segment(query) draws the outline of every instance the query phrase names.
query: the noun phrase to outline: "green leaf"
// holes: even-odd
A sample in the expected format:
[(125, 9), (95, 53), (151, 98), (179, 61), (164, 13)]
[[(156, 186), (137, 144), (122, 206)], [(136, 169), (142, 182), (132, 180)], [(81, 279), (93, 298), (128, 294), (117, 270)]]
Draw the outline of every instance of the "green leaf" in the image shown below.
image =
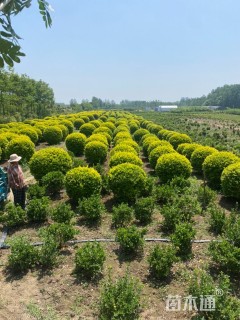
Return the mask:
[(3, 68), (4, 66), (4, 61), (0, 55), (0, 68)]
[(3, 31), (0, 32), (1, 36), (9, 38), (13, 36), (12, 35), (11, 33), (7, 33)]
[(13, 61), (8, 55), (4, 54), (2, 55), (5, 62), (11, 67), (13, 67), (14, 64)]

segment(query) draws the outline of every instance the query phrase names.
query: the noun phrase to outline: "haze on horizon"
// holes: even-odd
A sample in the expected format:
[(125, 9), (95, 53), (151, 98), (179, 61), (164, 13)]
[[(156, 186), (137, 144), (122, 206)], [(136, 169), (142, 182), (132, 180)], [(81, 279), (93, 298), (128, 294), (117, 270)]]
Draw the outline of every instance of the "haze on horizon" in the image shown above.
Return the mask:
[(75, 98), (79, 103), (83, 99), (91, 99), (93, 95), (103, 99), (109, 99), (118, 102), (123, 99), (134, 100), (150, 100), (175, 101), (183, 97), (197, 97), (208, 94), (212, 89), (225, 84), (240, 83), (240, 21), (239, 17), (240, 5), (239, 0), (194, 0), (129, 0), (114, 1), (110, 0), (75, 0), (67, 1), (48, 0), (54, 9), (52, 14), (53, 24), (51, 29), (46, 30), (40, 16), (34, 7), (24, 11), (13, 19), (13, 25), (23, 39), (21, 43), (23, 50), (27, 55), (20, 64), (15, 66), (15, 71), (29, 75), (37, 80), (41, 79), (47, 82), (54, 89), (56, 101), (68, 103), (71, 98)]

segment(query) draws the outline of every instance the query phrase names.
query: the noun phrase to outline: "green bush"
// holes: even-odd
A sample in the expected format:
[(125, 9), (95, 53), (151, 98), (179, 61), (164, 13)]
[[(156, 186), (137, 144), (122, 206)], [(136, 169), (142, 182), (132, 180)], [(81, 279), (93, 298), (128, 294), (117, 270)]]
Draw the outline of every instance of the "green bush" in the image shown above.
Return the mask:
[(27, 198), (30, 200), (34, 198), (41, 198), (45, 196), (46, 194), (46, 190), (44, 186), (40, 186), (37, 182), (36, 184), (30, 185), (27, 190)]
[(55, 222), (47, 227), (44, 227), (39, 230), (40, 235), (47, 241), (49, 238), (54, 239), (58, 248), (61, 248), (68, 241), (73, 239), (76, 234), (77, 233), (75, 229), (71, 224), (59, 223)]
[(3, 160), (6, 158), (6, 152), (5, 154), (6, 147), (9, 141), (5, 137), (0, 135), (0, 143), (1, 153), (1, 157), (0, 159)]
[(172, 202), (173, 200), (176, 196), (176, 189), (172, 186), (168, 184), (162, 184), (164, 185), (157, 186), (155, 190), (155, 195), (156, 201), (160, 203), (161, 204), (165, 204), (169, 202)]
[(153, 151), (155, 148), (163, 146), (167, 146), (173, 148), (171, 144), (167, 141), (163, 140), (154, 140), (154, 141), (150, 143), (147, 150), (147, 154), (150, 155), (151, 151)]
[(88, 198), (85, 198), (81, 200), (79, 200), (78, 213), (83, 216), (88, 220), (92, 222), (100, 220), (102, 215), (105, 211), (105, 207), (101, 200), (100, 196), (93, 195)]
[(86, 144), (84, 152), (86, 159), (89, 164), (93, 164), (102, 163), (106, 160), (107, 156), (108, 148), (105, 144), (99, 141), (93, 141)]
[(87, 124), (83, 124), (80, 128), (80, 133), (84, 134), (87, 137), (91, 136), (94, 130), (96, 129), (94, 125), (89, 123), (85, 123)]
[(167, 278), (170, 274), (173, 263), (177, 261), (176, 254), (176, 252), (174, 248), (168, 245), (161, 246), (159, 245), (155, 245), (155, 246), (151, 252), (149, 258), (148, 257), (149, 269), (150, 273), (154, 278), (159, 279), (163, 279)]
[(132, 147), (124, 143), (120, 143), (122, 144), (119, 144), (112, 149), (110, 153), (110, 157), (111, 157), (116, 154), (114, 153), (121, 152), (126, 152), (130, 153), (129, 152), (137, 156), (138, 154), (136, 150)]
[[(231, 285), (230, 280), (228, 276), (220, 273), (216, 282), (212, 278), (206, 271), (195, 269), (192, 277), (190, 278), (189, 291), (190, 296), (196, 297), (196, 306), (198, 310), (199, 317), (197, 319), (219, 320), (221, 319), (230, 320), (234, 320), (238, 318), (240, 313), (240, 304), (239, 300), (235, 297), (231, 295)], [(201, 310), (201, 299), (209, 296), (213, 296), (215, 300), (215, 309), (210, 309), (209, 311)], [(221, 293), (216, 295), (216, 291)]]
[(31, 173), (32, 173), (35, 178), (35, 179), (39, 180), (45, 175), (50, 172), (55, 171), (61, 171), (62, 173), (66, 173), (72, 166), (72, 160), (68, 153), (64, 150), (60, 148), (53, 147), (49, 147), (49, 148), (38, 150), (40, 151), (35, 152), (35, 153), (30, 160), (29, 164)]
[(85, 124), (84, 120), (80, 118), (78, 120), (77, 118), (74, 122), (74, 126), (76, 130), (77, 128), (77, 130), (84, 124)]
[(119, 242), (121, 250), (123, 250), (125, 253), (130, 254), (134, 253), (134, 254), (143, 249), (144, 241), (144, 236), (146, 232), (146, 229), (140, 230), (135, 226), (129, 226), (131, 227), (123, 228), (119, 228), (117, 231), (116, 239), (118, 243)]
[(57, 126), (61, 129), (63, 138), (62, 137), (62, 141), (64, 141), (68, 135), (69, 133), (68, 129), (65, 125), (61, 124), (60, 124)]
[(137, 123), (133, 122), (131, 122), (130, 124), (129, 122), (129, 127), (131, 135), (132, 133), (133, 135), (135, 131), (139, 129), (139, 125)]
[(227, 239), (235, 246), (239, 248), (240, 248), (240, 221), (239, 212), (232, 211), (228, 219), (226, 219), (226, 222), (224, 230), (224, 234)]
[(143, 136), (150, 133), (149, 132), (149, 131), (145, 129), (139, 129), (135, 131), (133, 135), (134, 140), (139, 143)]
[(87, 139), (86, 143), (92, 142), (93, 141), (97, 141), (101, 142), (107, 146), (107, 148), (109, 144), (108, 141), (107, 137), (103, 134), (97, 133), (99, 134), (93, 134), (88, 138)]
[(218, 234), (222, 234), (226, 223), (226, 217), (224, 209), (223, 210), (220, 206), (214, 205), (213, 205), (208, 208), (208, 211), (207, 211), (210, 217), (209, 220), (210, 228), (214, 233)]
[(116, 134), (113, 141), (115, 146), (117, 144), (118, 144), (120, 140), (123, 141), (129, 139), (131, 139), (131, 134), (128, 132), (120, 132)]
[(121, 151), (117, 152), (110, 158), (110, 160), (109, 164), (110, 168), (118, 165), (124, 163), (130, 163), (136, 165), (140, 167), (142, 167), (143, 163), (141, 159), (136, 155), (130, 152), (119, 152)]
[(49, 212), (49, 198), (47, 197), (43, 197), (40, 199), (34, 198), (28, 202), (27, 209), (26, 208), (27, 216), (28, 220), (32, 222), (41, 222), (47, 220), (47, 219)]
[(64, 186), (64, 178), (65, 178), (64, 174), (60, 171), (54, 171), (48, 173), (44, 176), (43, 176), (41, 180), (41, 184), (45, 187), (46, 192), (49, 194), (55, 194), (59, 192)]
[(121, 203), (120, 205), (116, 206), (113, 207), (112, 218), (112, 222), (115, 227), (126, 227), (132, 221), (133, 217), (134, 210), (129, 206), (125, 203)]
[(43, 245), (39, 248), (38, 257), (38, 265), (45, 269), (49, 269), (56, 265), (58, 256), (59, 255), (58, 244), (52, 236), (49, 236), (44, 239), (45, 241)]
[(0, 216), (0, 222), (4, 224), (5, 226), (10, 227), (15, 227), (23, 225), (26, 221), (27, 220), (26, 213), (20, 206), (15, 206), (14, 204), (10, 203), (8, 203), (5, 208), (5, 210), (4, 214)]
[(11, 252), (8, 256), (8, 267), (9, 267), (11, 271), (18, 273), (25, 272), (34, 267), (35, 267), (38, 257), (38, 253), (36, 247), (32, 246), (30, 242), (27, 238), (21, 236), (19, 237), (15, 237), (10, 241), (11, 251)]
[(28, 136), (30, 139), (34, 144), (35, 146), (38, 141), (38, 135), (36, 130), (30, 126), (29, 126), (25, 128), (24, 128), (19, 131), (20, 134)]
[(100, 308), (99, 320), (135, 320), (139, 319), (140, 306), (141, 288), (138, 280), (130, 277), (128, 273), (123, 277), (118, 279), (114, 282), (110, 277), (104, 282), (100, 297), (99, 310)]
[(43, 133), (43, 137), (44, 141), (45, 141), (50, 145), (58, 144), (63, 140), (63, 136), (62, 131), (58, 126), (49, 126), (48, 128), (47, 126)]
[(146, 184), (147, 178), (146, 174), (143, 169), (136, 165), (128, 163), (124, 163), (116, 166), (111, 169), (110, 170), (108, 175), (109, 179), (109, 184), (110, 188), (113, 192), (116, 197), (125, 201), (133, 201), (136, 197), (141, 195), (144, 191)]
[(223, 192), (224, 195), (228, 197), (232, 197), (238, 200), (240, 200), (240, 162), (229, 165), (225, 168), (222, 173), (221, 178), (221, 184)]
[(72, 152), (75, 156), (79, 156), (83, 154), (86, 142), (87, 139), (85, 135), (81, 133), (73, 133), (69, 135), (68, 135), (65, 142), (66, 144), (67, 149)]
[(172, 137), (169, 138), (169, 142), (172, 144), (175, 149), (177, 149), (178, 146), (183, 143), (191, 143), (192, 141), (192, 140), (189, 136), (185, 134), (176, 133), (170, 136)]
[(155, 205), (154, 200), (152, 197), (147, 197), (145, 198), (139, 198), (136, 202), (134, 209), (136, 219), (140, 221), (142, 223), (149, 223), (152, 219), (152, 217)]
[(54, 222), (63, 223), (70, 223), (71, 219), (74, 217), (74, 213), (71, 209), (71, 207), (69, 204), (63, 203), (59, 203), (57, 206), (52, 209), (51, 213), (51, 217)]
[(190, 160), (191, 158), (192, 153), (198, 148), (202, 146), (196, 143), (183, 143), (178, 146), (177, 151), (181, 154), (185, 156)]
[(4, 151), (4, 155), (8, 158), (9, 158), (11, 154), (17, 154), (22, 157), (23, 160), (29, 161), (30, 159), (33, 155), (35, 151), (35, 147), (33, 142), (27, 137), (22, 136), (13, 139), (8, 143), (5, 150)]
[(216, 200), (217, 194), (214, 190), (211, 189), (207, 186), (200, 186), (198, 190), (198, 192), (197, 197), (198, 195), (198, 200), (201, 204), (203, 209), (207, 209), (205, 208)]
[(94, 130), (93, 134), (98, 134), (107, 135), (111, 137), (111, 141), (112, 139), (112, 134), (113, 136), (111, 129), (110, 129), (107, 127), (102, 126), (98, 127), (98, 128)]
[(71, 170), (66, 174), (65, 181), (65, 185), (68, 196), (75, 201), (79, 201), (77, 200), (85, 197), (89, 197), (94, 194), (98, 194), (101, 192), (102, 184), (101, 176), (100, 175), (95, 169), (86, 167), (78, 167)]
[(176, 153), (176, 151), (170, 146), (159, 146), (152, 150), (149, 156), (149, 160), (150, 164), (153, 169), (156, 167), (157, 161), (159, 158), (161, 156), (165, 154), (172, 153)]
[(237, 156), (230, 152), (226, 152), (222, 152), (214, 153), (206, 158), (203, 164), (203, 170), (208, 183), (212, 187), (216, 188), (220, 188), (221, 184), (221, 175), (224, 169), (231, 164), (238, 162), (240, 160)]
[(143, 152), (146, 157), (148, 153), (147, 152), (148, 148), (151, 143), (155, 141), (159, 141), (159, 140), (156, 135), (151, 134), (148, 134), (144, 135), (140, 142), (140, 143), (142, 146)]
[(190, 160), (194, 170), (199, 173), (202, 173), (202, 166), (204, 161), (208, 156), (217, 152), (219, 152), (214, 148), (206, 146), (202, 146), (195, 149), (191, 156), (191, 158)]
[(190, 162), (186, 157), (176, 153), (171, 153), (169, 154), (165, 154), (160, 157), (157, 162), (156, 168), (155, 168), (157, 176), (159, 177), (160, 181), (164, 183), (167, 182), (171, 181), (174, 177), (178, 177), (180, 176), (184, 178), (189, 178), (191, 174), (192, 170), (192, 168)]
[(194, 237), (196, 233), (196, 232), (193, 228), (192, 224), (188, 223), (180, 223), (176, 225), (176, 227), (175, 231), (172, 236), (171, 234), (171, 239), (173, 244), (177, 251), (177, 253), (181, 256), (187, 256), (191, 254), (192, 250), (192, 242), (191, 242)]
[(67, 127), (67, 128), (70, 135), (73, 131), (74, 127), (72, 122), (68, 120), (64, 119), (66, 120), (60, 120), (62, 121), (58, 124), (62, 124)]
[(83, 247), (78, 249), (75, 256), (75, 272), (79, 275), (83, 275), (87, 278), (93, 278), (99, 275), (103, 268), (103, 265), (106, 259), (106, 256), (104, 250), (100, 244), (96, 242), (92, 242), (94, 243), (88, 243), (84, 245), (83, 246)]

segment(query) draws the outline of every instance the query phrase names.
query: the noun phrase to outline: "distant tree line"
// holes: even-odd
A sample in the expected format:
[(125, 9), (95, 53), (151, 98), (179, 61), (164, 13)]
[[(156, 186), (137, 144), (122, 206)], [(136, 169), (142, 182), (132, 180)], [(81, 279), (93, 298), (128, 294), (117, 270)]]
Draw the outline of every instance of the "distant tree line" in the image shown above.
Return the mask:
[(50, 115), (55, 111), (54, 98), (54, 93), (47, 83), (41, 80), (39, 81), (30, 78), (26, 75), (19, 75), (11, 71), (0, 69), (0, 122), (16, 120), (19, 121), (23, 120), (27, 118), (42, 118), (46, 116)]

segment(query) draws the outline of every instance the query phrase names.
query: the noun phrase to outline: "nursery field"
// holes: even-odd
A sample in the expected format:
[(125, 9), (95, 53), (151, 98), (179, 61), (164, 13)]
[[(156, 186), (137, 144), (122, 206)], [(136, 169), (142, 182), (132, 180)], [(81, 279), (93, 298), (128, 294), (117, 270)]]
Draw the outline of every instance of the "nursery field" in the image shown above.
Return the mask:
[(236, 141), (240, 134), (240, 123), (229, 120), (206, 118), (199, 115), (158, 114), (151, 112), (132, 113), (116, 111), (92, 111), (0, 125), (0, 144), (1, 166), (6, 167), (9, 154), (16, 153), (22, 156), (22, 165), (28, 186), (26, 211), (8, 201), (3, 204), (0, 213), (0, 237), (7, 233), (6, 239), (0, 242), (0, 319), (26, 319), (53, 320), (57, 319), (116, 320), (204, 319), (233, 320), (240, 319), (240, 210), (238, 204), (240, 197), (240, 147)]

